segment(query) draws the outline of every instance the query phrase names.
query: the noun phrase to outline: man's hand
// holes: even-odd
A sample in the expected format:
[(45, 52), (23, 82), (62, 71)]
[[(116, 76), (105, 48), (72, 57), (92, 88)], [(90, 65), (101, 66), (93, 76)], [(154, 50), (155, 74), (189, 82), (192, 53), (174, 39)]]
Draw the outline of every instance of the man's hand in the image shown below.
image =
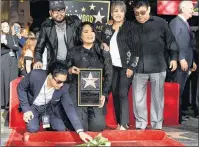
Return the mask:
[(100, 103), (101, 103), (99, 107), (100, 108), (102, 108), (104, 105), (106, 97), (103, 95), (102, 95), (100, 99)]
[(105, 43), (102, 43), (101, 46), (101, 48), (105, 50), (105, 51), (109, 51), (110, 50), (109, 46)]
[(197, 67), (196, 63), (194, 61), (193, 63), (193, 67), (191, 71), (196, 71)]
[(33, 67), (33, 69), (41, 69), (43, 66), (43, 64), (39, 61), (35, 63)]
[(133, 74), (133, 70), (129, 69), (128, 70), (127, 68), (126, 73), (127, 78), (130, 78)]
[(78, 68), (74, 66), (69, 69), (69, 74), (79, 74), (80, 71), (79, 68)]
[(23, 115), (23, 119), (26, 123), (30, 123), (28, 122), (33, 119), (34, 115), (33, 115), (32, 111), (27, 111), (29, 112), (25, 112)]
[(80, 132), (79, 135), (82, 140), (86, 143), (90, 141), (92, 141), (93, 138), (87, 134), (83, 132)]
[(113, 25), (114, 21), (115, 20), (110, 19), (108, 22), (109, 25)]
[(170, 67), (168, 68), (170, 68), (172, 72), (176, 70), (177, 66), (177, 61), (173, 60), (170, 62)]
[(188, 64), (186, 60), (185, 59), (181, 59), (183, 60), (180, 60), (181, 70), (183, 71), (187, 71), (188, 69)]

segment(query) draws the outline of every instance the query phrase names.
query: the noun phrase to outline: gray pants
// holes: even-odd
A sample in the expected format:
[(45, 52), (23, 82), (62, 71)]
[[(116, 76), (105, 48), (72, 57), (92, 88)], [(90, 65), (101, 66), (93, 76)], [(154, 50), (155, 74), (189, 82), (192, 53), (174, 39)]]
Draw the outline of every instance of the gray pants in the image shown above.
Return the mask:
[(157, 73), (145, 74), (141, 74), (139, 73), (134, 75), (134, 78), (132, 83), (133, 89), (133, 109), (136, 120), (136, 128), (143, 129), (145, 129), (146, 128), (148, 123), (147, 113), (147, 101), (146, 97), (147, 91), (147, 83), (150, 78), (151, 88), (151, 98), (150, 119), (152, 128), (157, 129), (162, 129), (163, 118), (164, 100), (164, 85), (166, 74), (166, 70), (165, 72)]

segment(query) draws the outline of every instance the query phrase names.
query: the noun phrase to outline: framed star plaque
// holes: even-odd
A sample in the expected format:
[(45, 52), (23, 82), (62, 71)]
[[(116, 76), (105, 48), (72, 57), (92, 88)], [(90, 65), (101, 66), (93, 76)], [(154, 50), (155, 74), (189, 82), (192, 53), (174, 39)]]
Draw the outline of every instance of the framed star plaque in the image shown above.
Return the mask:
[(80, 68), (80, 73), (78, 75), (78, 106), (100, 106), (100, 100), (102, 93), (102, 69), (86, 69)]

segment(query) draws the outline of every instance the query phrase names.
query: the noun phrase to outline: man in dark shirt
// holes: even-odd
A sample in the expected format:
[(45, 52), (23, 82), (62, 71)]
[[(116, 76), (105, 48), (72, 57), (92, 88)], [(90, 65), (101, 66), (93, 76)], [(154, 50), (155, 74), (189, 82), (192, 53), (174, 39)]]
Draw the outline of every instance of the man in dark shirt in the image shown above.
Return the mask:
[(162, 129), (163, 118), (164, 100), (164, 85), (167, 65), (165, 59), (165, 53), (168, 53), (170, 56), (171, 62), (170, 60), (169, 67), (171, 71), (176, 70), (177, 66), (178, 51), (178, 47), (166, 21), (159, 17), (154, 16), (150, 16), (150, 10), (149, 1), (145, 0), (134, 1), (133, 8), (136, 17), (135, 24), (135, 31), (136, 29), (135, 35), (139, 35), (140, 39), (141, 48), (140, 52), (137, 72), (134, 76), (133, 83), (132, 81), (133, 87), (133, 94), (134, 114), (136, 118), (136, 129), (145, 129), (148, 123), (147, 114), (147, 107), (146, 92), (147, 82), (150, 78), (151, 86), (151, 106), (150, 115), (151, 125), (153, 129)]

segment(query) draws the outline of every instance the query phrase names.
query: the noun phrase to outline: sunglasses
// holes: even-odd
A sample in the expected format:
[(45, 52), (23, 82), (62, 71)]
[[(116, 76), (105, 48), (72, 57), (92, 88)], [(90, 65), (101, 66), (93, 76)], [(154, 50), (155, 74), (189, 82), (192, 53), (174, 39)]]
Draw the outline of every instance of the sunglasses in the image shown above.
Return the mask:
[(52, 78), (56, 81), (56, 84), (62, 84), (66, 81), (62, 81), (55, 79), (55, 77)]
[(135, 12), (135, 16), (140, 16), (138, 15), (144, 16), (145, 15), (147, 11), (139, 11), (141, 12), (135, 11), (134, 14)]

